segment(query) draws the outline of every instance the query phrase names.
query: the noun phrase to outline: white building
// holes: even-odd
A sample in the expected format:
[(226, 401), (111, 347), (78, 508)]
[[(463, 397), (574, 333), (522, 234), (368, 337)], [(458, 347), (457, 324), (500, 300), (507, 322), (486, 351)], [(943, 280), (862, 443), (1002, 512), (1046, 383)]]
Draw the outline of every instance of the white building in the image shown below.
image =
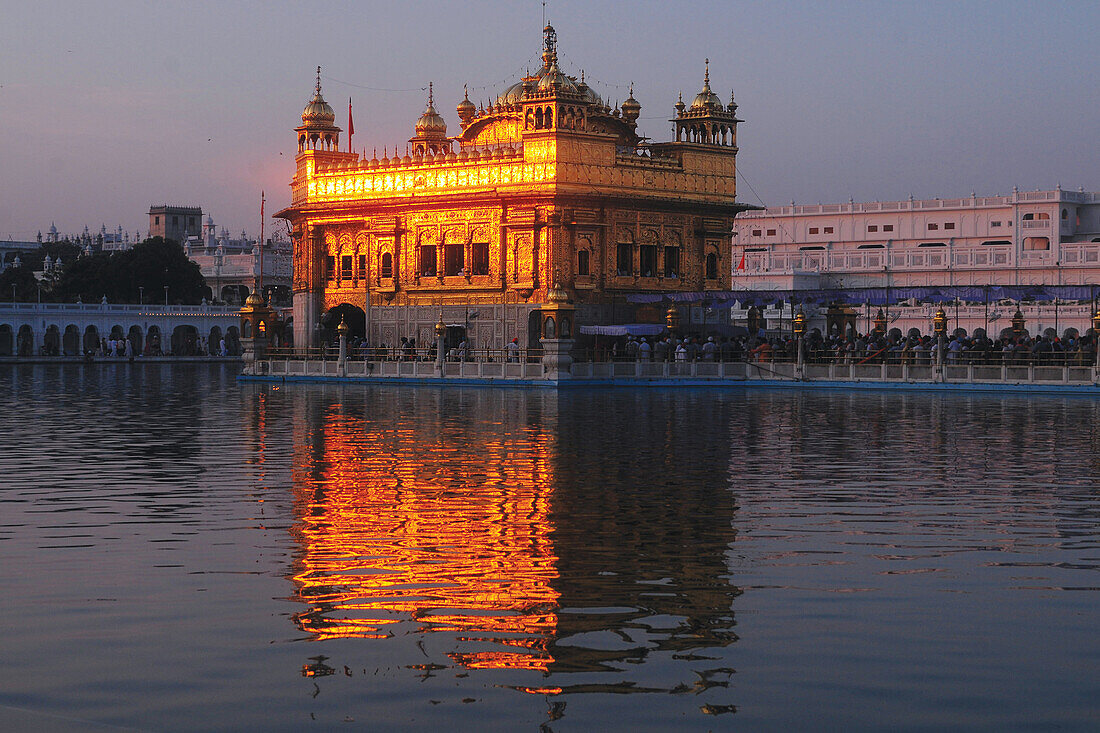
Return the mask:
[[(202, 273), (216, 300), (231, 305), (240, 305), (258, 287), (261, 264), (256, 240), (249, 239), (243, 231), (237, 239), (231, 238), (225, 227), (218, 235), (211, 215), (206, 215), (200, 236), (189, 236), (181, 243), (188, 257), (199, 265)], [(292, 249), (289, 241), (277, 237), (270, 239), (263, 252), (263, 286), (268, 302), (274, 305), (289, 305), (292, 268)]]
[[(788, 291), (875, 288), (948, 288), (968, 285), (996, 292), (996, 286), (1051, 286), (1045, 291), (1053, 296), (1022, 307), (1030, 332), (1057, 326), (1059, 332), (1070, 326), (1083, 330), (1088, 328), (1096, 291), (1100, 291), (1100, 193), (1063, 191), (1060, 187), (1050, 191), (1019, 192), (1004, 196), (800, 206), (796, 205), (745, 212), (734, 222), (733, 291)], [(891, 327), (928, 329), (932, 305), (892, 306)], [(989, 325), (991, 335), (1006, 323), (989, 323), (989, 303), (959, 305), (959, 326), (968, 330)], [(994, 315), (1001, 316), (1010, 303), (994, 303)], [(1058, 302), (1061, 292), (1072, 295), (1070, 303)], [(768, 315), (772, 326), (781, 315), (775, 310)], [(1083, 290), (1064, 286), (1084, 286), (1092, 296), (1080, 297)], [(856, 329), (868, 330), (861, 322)]]

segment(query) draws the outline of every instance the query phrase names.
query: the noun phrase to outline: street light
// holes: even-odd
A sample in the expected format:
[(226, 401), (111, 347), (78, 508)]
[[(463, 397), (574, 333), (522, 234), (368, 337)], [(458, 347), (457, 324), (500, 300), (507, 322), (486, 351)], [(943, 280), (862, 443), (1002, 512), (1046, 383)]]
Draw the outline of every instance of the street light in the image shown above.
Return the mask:
[(1098, 309), (1092, 318), (1093, 334), (1097, 343), (1097, 347), (1095, 369), (1100, 370), (1100, 309)]
[(803, 347), (804, 342), (803, 338), (805, 331), (805, 324), (806, 318), (801, 304), (798, 311), (794, 316), (792, 320), (792, 330), (796, 338), (796, 346), (797, 350), (796, 357), (796, 375), (800, 380), (803, 375), (804, 356)]
[(1018, 305), (1017, 310), (1011, 320), (1013, 333), (1016, 337), (1020, 337), (1024, 331), (1026, 321)]
[(165, 297), (165, 305), (167, 308), (168, 304), (168, 296), (169, 288), (168, 284), (163, 286)]
[(139, 305), (143, 305), (143, 296), (144, 286), (139, 286)]
[(874, 330), (879, 333), (885, 334), (887, 323), (887, 319), (881, 307), (874, 318)]
[(941, 305), (934, 314), (933, 321), (933, 330), (936, 336), (937, 341), (936, 360), (936, 369), (939, 381), (943, 382), (945, 355), (945, 345), (947, 326), (947, 316)]

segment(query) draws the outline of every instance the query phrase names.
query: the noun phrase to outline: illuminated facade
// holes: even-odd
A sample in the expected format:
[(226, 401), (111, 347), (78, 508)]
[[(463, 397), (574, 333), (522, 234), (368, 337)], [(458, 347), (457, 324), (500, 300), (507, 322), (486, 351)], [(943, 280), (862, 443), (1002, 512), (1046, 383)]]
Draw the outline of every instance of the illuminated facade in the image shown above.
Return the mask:
[[(291, 205), (278, 214), (290, 223), (294, 248), (294, 345), (313, 344), (321, 333), (317, 326), (324, 311), (345, 303), (364, 309), (368, 341), (393, 346), (402, 335), (428, 342), (441, 308), (447, 321), (461, 323), (476, 346), (500, 347), (513, 337), (536, 343), (537, 312), (555, 283), (563, 286), (577, 305), (577, 323), (595, 323), (634, 318), (659, 319), (663, 312), (637, 313), (622, 304), (629, 293), (721, 290), (730, 287), (730, 232), (735, 214), (747, 207), (735, 203), (736, 103), (723, 104), (710, 88), (708, 69), (703, 88), (689, 107), (681, 100), (675, 107), (675, 141), (647, 144), (636, 130), (641, 106), (632, 95), (614, 111), (581, 79), (567, 76), (558, 69), (555, 29), (544, 28), (543, 67), (505, 90), (489, 108), (478, 110), (466, 96), (457, 108), (461, 132), (450, 137), (430, 91), (427, 108), (416, 124), (406, 155), (369, 159), (338, 150), (340, 131), (319, 86), (301, 118)], [(476, 306), (477, 320), (467, 317)]]

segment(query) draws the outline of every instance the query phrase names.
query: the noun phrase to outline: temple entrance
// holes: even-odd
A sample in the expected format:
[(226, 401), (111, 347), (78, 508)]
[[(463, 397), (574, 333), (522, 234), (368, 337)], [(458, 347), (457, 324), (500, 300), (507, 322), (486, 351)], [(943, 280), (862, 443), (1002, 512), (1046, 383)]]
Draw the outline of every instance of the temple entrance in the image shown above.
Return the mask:
[(541, 349), (542, 325), (542, 314), (540, 310), (534, 310), (529, 314), (528, 321), (528, 339), (527, 348), (536, 350)]
[(83, 348), (85, 352), (97, 353), (101, 348), (99, 333), (97, 327), (93, 325), (86, 326), (83, 338)]
[(342, 318), (349, 327), (348, 338), (365, 338), (365, 312), (359, 307), (346, 303), (341, 303), (325, 312), (320, 319), (320, 324), (322, 331), (322, 341), (329, 344), (336, 338), (336, 329)]
[(24, 325), (20, 327), (17, 336), (17, 354), (20, 356), (33, 356), (35, 351), (34, 346), (34, 336), (33, 329), (28, 325)]
[(241, 354), (241, 349), (239, 339), (239, 332), (237, 326), (231, 326), (226, 329), (225, 339), (226, 341), (228, 355), (233, 356), (237, 356)]
[(162, 355), (161, 335), (159, 327), (154, 325), (148, 329), (147, 340), (145, 347), (142, 353), (153, 356), (158, 356)]
[(65, 330), (62, 339), (64, 354), (68, 356), (75, 356), (81, 354), (81, 341), (79, 328), (74, 324), (69, 324)]
[(133, 355), (142, 354), (143, 342), (142, 331), (140, 327), (136, 325), (130, 327), (128, 334), (128, 340), (130, 341)]
[(50, 325), (46, 330), (44, 336), (43, 353), (47, 356), (58, 356), (61, 352), (61, 336), (59, 327), (56, 325)]
[(172, 353), (177, 356), (194, 356), (197, 352), (199, 336), (197, 330), (194, 326), (186, 325), (182, 325), (175, 328), (172, 335)]

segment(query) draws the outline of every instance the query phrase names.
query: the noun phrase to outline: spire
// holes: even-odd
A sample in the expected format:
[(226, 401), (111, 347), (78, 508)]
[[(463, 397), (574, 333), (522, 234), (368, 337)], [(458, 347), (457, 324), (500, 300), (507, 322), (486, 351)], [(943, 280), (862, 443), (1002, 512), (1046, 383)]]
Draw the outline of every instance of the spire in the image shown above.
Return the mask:
[[(709, 58), (705, 58), (705, 68), (704, 89), (709, 91)], [(318, 82), (318, 89), (319, 87), (319, 80)]]
[(433, 107), (434, 101), (433, 82), (431, 80), (429, 83), (428, 106)]
[(544, 63), (544, 68), (548, 68), (557, 61), (556, 44), (556, 33), (553, 27), (548, 23), (544, 29), (544, 50), (542, 56)]
[(315, 94), (319, 96), (321, 95), (321, 67), (322, 66), (318, 65), (317, 70)]

